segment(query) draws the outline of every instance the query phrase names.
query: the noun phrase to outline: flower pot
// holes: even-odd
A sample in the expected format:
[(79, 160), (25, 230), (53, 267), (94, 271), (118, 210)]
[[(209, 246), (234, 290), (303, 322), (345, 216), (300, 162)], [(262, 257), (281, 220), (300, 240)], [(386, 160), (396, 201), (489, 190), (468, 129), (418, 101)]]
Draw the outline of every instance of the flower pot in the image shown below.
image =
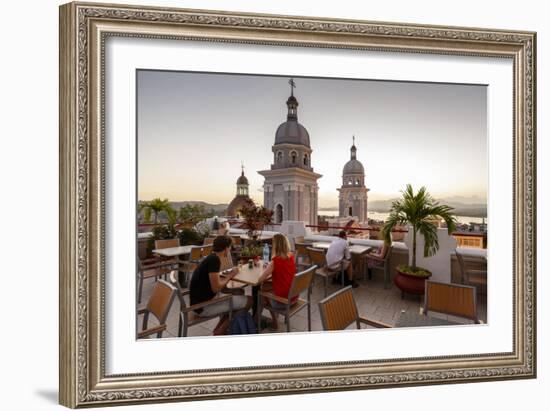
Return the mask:
[(404, 293), (412, 294), (417, 295), (423, 295), (425, 291), (425, 281), (431, 277), (431, 273), (427, 276), (419, 276), (410, 274), (403, 271), (397, 266), (396, 271), (397, 275), (395, 276), (394, 281), (395, 285)]

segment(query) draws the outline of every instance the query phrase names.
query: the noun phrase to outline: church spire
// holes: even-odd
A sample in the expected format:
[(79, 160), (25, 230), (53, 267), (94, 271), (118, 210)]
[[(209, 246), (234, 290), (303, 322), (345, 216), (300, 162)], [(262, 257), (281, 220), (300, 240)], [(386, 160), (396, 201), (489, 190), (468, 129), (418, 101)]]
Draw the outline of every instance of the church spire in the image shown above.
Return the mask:
[(297, 112), (298, 102), (296, 98), (294, 97), (293, 92), (294, 88), (296, 88), (296, 85), (292, 77), (288, 82), (290, 86), (291, 90), (291, 95), (288, 99), (286, 103), (288, 108), (287, 120), (290, 121), (297, 121)]
[(355, 160), (356, 158), (356, 153), (357, 149), (355, 145), (355, 137), (353, 134), (352, 139), (353, 137), (353, 143), (351, 147), (351, 157), (350, 155), (351, 160)]

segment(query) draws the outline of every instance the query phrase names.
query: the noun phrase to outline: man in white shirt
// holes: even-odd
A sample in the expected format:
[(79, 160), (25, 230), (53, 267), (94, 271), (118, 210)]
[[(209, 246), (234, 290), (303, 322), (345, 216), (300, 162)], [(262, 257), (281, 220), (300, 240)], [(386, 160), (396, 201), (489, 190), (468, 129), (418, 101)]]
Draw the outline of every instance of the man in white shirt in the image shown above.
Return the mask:
[[(351, 262), (351, 256), (347, 239), (347, 235), (345, 231), (339, 231), (339, 238), (333, 241), (329, 247), (326, 256), (327, 265), (330, 270), (340, 270), (340, 266), (346, 271), (347, 277), (344, 285), (350, 285), (354, 288), (358, 287), (358, 285), (353, 279), (353, 268)], [(338, 277), (336, 276), (336, 282), (338, 282)]]

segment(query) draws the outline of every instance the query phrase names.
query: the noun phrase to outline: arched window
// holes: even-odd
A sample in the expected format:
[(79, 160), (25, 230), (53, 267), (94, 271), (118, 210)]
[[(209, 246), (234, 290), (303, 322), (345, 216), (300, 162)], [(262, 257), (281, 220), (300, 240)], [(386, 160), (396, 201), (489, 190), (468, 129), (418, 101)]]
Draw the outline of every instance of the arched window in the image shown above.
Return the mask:
[(352, 209), (351, 205), (348, 210), (349, 214), (348, 214), (350, 217), (353, 216)]
[(275, 222), (278, 223), (282, 223), (283, 219), (283, 208), (281, 204), (277, 204), (277, 205), (275, 208)]
[(295, 151), (292, 151), (291, 154), (291, 160), (292, 164), (296, 164), (297, 154)]
[(308, 166), (308, 156), (309, 155), (305, 154), (303, 160), (303, 164), (306, 166)]
[(283, 155), (282, 151), (278, 151), (280, 152), (277, 152), (277, 164), (281, 164), (283, 161)]

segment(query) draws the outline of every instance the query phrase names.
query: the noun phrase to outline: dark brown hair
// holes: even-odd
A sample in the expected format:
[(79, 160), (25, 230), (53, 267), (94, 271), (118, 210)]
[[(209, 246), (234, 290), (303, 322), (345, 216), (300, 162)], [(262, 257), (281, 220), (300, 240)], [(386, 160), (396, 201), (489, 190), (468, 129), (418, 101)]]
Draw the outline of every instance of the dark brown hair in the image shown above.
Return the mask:
[(346, 231), (342, 230), (339, 233), (339, 237), (342, 238), (346, 238), (347, 234), (346, 235)]
[(220, 252), (232, 246), (232, 238), (228, 236), (222, 235), (216, 237), (213, 242), (213, 252)]

